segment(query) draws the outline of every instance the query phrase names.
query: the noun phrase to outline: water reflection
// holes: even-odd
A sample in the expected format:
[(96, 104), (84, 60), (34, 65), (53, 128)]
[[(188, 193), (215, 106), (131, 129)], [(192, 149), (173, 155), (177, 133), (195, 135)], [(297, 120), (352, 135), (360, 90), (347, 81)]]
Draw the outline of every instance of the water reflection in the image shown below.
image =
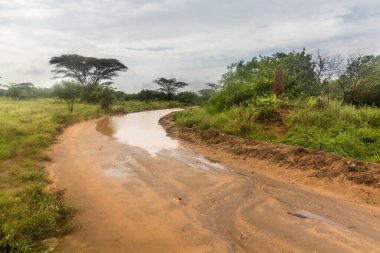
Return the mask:
[(172, 112), (181, 110), (179, 109), (166, 109), (164, 110), (148, 111), (144, 112), (132, 113), (119, 117), (113, 117), (110, 119), (113, 130), (112, 136), (118, 140), (118, 141), (126, 143), (130, 145), (139, 147), (147, 151), (150, 155), (155, 156), (159, 151), (164, 150), (176, 149), (178, 146), (178, 142), (166, 136), (166, 132), (158, 123), (160, 118)]

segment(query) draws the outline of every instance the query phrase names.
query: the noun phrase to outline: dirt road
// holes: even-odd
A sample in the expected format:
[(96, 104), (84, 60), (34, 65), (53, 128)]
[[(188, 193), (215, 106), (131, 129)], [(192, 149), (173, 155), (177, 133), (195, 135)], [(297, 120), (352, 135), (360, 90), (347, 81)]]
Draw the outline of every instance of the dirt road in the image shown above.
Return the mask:
[[(163, 129), (157, 125), (158, 119), (171, 111), (161, 110), (80, 123), (68, 128), (60, 137), (58, 144), (54, 145), (51, 151), (52, 163), (48, 166), (53, 190), (65, 190), (65, 201), (78, 210), (73, 219), (74, 231), (61, 240), (61, 252), (335, 252), (380, 252), (380, 209), (323, 192), (313, 190), (265, 175), (258, 170), (250, 171), (230, 161), (227, 166), (214, 162), (166, 137)], [(260, 165), (251, 163), (252, 168)]]

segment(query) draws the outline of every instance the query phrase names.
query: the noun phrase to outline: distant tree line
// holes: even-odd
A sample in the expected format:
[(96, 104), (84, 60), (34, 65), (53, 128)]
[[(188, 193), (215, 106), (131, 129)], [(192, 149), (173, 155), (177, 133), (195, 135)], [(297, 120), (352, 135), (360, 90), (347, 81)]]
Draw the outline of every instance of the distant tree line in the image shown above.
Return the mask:
[(128, 94), (122, 91), (115, 90), (112, 86), (112, 78), (116, 77), (120, 72), (128, 70), (128, 67), (115, 59), (100, 59), (92, 57), (86, 57), (74, 54), (70, 54), (51, 58), (49, 62), (53, 67), (54, 78), (64, 79), (57, 83), (51, 88), (39, 88), (31, 83), (24, 83), (4, 85), (0, 86), (0, 95), (10, 97), (16, 99), (30, 99), (39, 98), (56, 97), (65, 101), (71, 113), (74, 109), (75, 100), (88, 103), (96, 103), (100, 104), (101, 108), (108, 111), (111, 105), (116, 101), (139, 100), (148, 102), (154, 100), (175, 100), (185, 104), (197, 104), (208, 99), (211, 95), (201, 92), (200, 94), (188, 91), (180, 92), (178, 91), (183, 88), (189, 85), (183, 81), (178, 81), (174, 78), (167, 78), (161, 77), (152, 81), (158, 86), (157, 90), (149, 90), (145, 89), (136, 94)]

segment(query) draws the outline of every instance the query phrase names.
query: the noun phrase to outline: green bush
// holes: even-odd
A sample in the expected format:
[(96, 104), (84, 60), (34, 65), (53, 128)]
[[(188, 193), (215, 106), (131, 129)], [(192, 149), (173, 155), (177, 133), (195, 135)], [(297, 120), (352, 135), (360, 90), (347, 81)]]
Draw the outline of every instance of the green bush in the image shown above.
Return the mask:
[(32, 185), (27, 187), (20, 193), (16, 195), (9, 195), (4, 194), (0, 195), (0, 252), (40, 252), (44, 249), (39, 243), (41, 240), (52, 237), (60, 236), (64, 234), (70, 229), (66, 222), (72, 210), (49, 194), (42, 189), (42, 185)]
[(283, 105), (283, 101), (282, 100), (277, 98), (273, 95), (268, 95), (270, 96), (260, 96), (253, 100), (254, 107), (256, 108), (255, 117), (260, 120), (273, 118), (275, 115), (277, 109), (282, 105)]
[(294, 111), (287, 117), (287, 123), (289, 130), (287, 134), (282, 141), (289, 144), (295, 144), (310, 148), (323, 150), (347, 157), (368, 160), (378, 161), (378, 155), (380, 152), (380, 133), (378, 125), (378, 116), (380, 113), (379, 109), (371, 108), (362, 108), (358, 109), (349, 105), (342, 105), (337, 102), (331, 102), (321, 107), (318, 100), (313, 99), (308, 101), (306, 108)]

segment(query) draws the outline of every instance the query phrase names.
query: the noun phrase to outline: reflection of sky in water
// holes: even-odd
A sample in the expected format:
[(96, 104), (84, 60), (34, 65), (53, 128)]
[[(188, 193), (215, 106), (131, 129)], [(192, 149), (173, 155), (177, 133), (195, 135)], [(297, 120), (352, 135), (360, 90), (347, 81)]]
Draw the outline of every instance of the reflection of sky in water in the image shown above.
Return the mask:
[(126, 142), (130, 145), (139, 147), (147, 151), (150, 155), (155, 156), (160, 150), (167, 149), (174, 149), (178, 147), (178, 142), (166, 136), (166, 132), (158, 123), (160, 118), (174, 111), (178, 111), (180, 109), (168, 109), (164, 110), (150, 111), (135, 113), (131, 113), (121, 117), (112, 117), (112, 123), (114, 131), (113, 137), (122, 142)]
[(174, 158), (187, 164), (192, 167), (199, 168), (207, 170), (214, 169), (218, 170), (222, 170), (226, 169), (223, 165), (217, 162), (214, 162), (209, 160), (205, 157), (204, 156), (189, 150), (181, 149), (175, 149), (171, 150), (163, 150), (159, 152), (160, 155), (164, 155), (170, 157), (174, 157)]

